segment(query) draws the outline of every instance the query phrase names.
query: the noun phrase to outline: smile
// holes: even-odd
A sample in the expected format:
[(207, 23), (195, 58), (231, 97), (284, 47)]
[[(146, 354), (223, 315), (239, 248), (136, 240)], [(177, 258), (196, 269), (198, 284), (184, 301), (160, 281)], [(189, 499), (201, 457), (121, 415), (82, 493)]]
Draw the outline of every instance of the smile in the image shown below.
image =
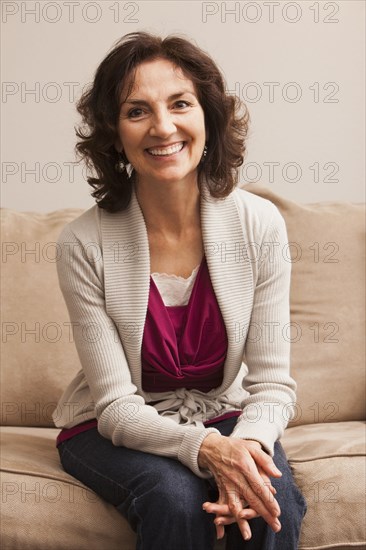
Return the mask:
[(169, 156), (175, 154), (179, 152), (184, 148), (185, 142), (179, 142), (170, 146), (164, 147), (159, 147), (149, 148), (145, 150), (150, 154), (154, 156)]

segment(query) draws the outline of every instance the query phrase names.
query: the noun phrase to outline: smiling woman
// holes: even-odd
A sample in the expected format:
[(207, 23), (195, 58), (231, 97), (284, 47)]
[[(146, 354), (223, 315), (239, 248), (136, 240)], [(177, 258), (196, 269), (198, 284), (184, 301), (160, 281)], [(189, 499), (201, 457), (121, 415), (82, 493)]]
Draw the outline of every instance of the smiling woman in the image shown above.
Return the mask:
[[(129, 129), (124, 123), (125, 118), (135, 121), (145, 120), (144, 128), (153, 122), (157, 128), (149, 130), (152, 134), (146, 147), (173, 142), (162, 139), (159, 133), (154, 137), (154, 132), (161, 132), (160, 124), (173, 124), (173, 121), (163, 115), (162, 107), (172, 115), (184, 114), (183, 119), (196, 127), (198, 123), (195, 119), (196, 114), (203, 114), (206, 136), (211, 145), (204, 150), (205, 163), (196, 164), (198, 184), (205, 179), (212, 195), (216, 197), (224, 197), (233, 189), (236, 179), (236, 170), (243, 162), (249, 117), (246, 107), (238, 98), (226, 93), (224, 80), (217, 66), (207, 54), (188, 41), (178, 36), (170, 36), (163, 40), (150, 34), (141, 32), (128, 34), (120, 40), (98, 68), (91, 88), (81, 98), (77, 106), (83, 122), (77, 130), (77, 134), (80, 139), (76, 147), (79, 154), (98, 175), (87, 180), (96, 189), (93, 194), (100, 206), (112, 212), (128, 206), (136, 173), (130, 170), (117, 174), (114, 166), (122, 161), (126, 165), (132, 160), (118, 154), (123, 142), (122, 132)], [(152, 95), (151, 83), (155, 88), (159, 83), (161, 95)], [(169, 84), (171, 93), (163, 84)], [(205, 146), (202, 142), (200, 154)], [(156, 74), (157, 67), (162, 69)]]
[[(119, 139), (115, 147), (124, 154), (139, 175), (139, 187), (172, 182), (187, 187), (196, 188), (196, 169), (202, 157), (206, 139), (205, 119), (203, 110), (198, 100), (192, 81), (184, 75), (181, 69), (176, 67), (170, 60), (157, 59), (139, 64), (135, 72), (134, 88), (122, 103), (118, 129)], [(161, 191), (165, 194), (165, 189), (161, 185)]]
[[(68, 307), (82, 368), (61, 397), (54, 420), (62, 429), (56, 442), (64, 469), (117, 507), (137, 533), (137, 550), (212, 550), (215, 534), (221, 539), (226, 533), (228, 550), (296, 550), (306, 503), (296, 486), (279, 440), (293, 413), (296, 385), (289, 372), (289, 341), (281, 338), (281, 330), (269, 341), (249, 338), (250, 323), (259, 326), (270, 323), (286, 327), (289, 322), (290, 263), (280, 254), (288, 240), (284, 220), (273, 203), (236, 188), (236, 169), (242, 164), (249, 117), (239, 100), (226, 93), (223, 77), (210, 56), (184, 38), (173, 36), (164, 39), (145, 33), (134, 33), (122, 38), (98, 67), (92, 87), (81, 99), (77, 107), (83, 118), (76, 150), (97, 175), (88, 179), (98, 203), (64, 228), (58, 240), (63, 252), (57, 265), (61, 289)], [(93, 259), (84, 252), (92, 241), (103, 254)], [(98, 326), (98, 338), (85, 338), (84, 326)], [(254, 259), (246, 244), (253, 243), (266, 252)], [(237, 339), (237, 326), (244, 327)]]

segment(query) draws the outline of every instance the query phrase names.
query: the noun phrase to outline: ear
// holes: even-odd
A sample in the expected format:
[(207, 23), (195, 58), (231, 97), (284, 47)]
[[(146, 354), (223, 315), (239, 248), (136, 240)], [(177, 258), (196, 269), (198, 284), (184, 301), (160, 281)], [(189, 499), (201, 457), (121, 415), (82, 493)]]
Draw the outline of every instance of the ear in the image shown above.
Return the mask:
[(115, 148), (117, 152), (121, 153), (123, 149), (122, 146), (121, 142), (120, 142), (119, 138), (117, 138), (114, 144)]

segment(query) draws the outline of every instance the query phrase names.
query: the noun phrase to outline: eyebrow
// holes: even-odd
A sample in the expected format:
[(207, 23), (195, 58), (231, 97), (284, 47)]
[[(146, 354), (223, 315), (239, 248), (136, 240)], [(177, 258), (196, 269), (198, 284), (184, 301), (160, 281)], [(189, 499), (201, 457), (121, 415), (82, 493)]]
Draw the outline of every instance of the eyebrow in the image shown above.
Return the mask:
[[(168, 97), (168, 101), (172, 101), (186, 94), (188, 94), (193, 95), (197, 100), (197, 97), (195, 93), (189, 90), (183, 90), (183, 91), (173, 94)], [(148, 101), (140, 99), (125, 99), (127, 100), (122, 103), (122, 105), (126, 103), (127, 103), (135, 105), (137, 104), (142, 105), (149, 105)]]

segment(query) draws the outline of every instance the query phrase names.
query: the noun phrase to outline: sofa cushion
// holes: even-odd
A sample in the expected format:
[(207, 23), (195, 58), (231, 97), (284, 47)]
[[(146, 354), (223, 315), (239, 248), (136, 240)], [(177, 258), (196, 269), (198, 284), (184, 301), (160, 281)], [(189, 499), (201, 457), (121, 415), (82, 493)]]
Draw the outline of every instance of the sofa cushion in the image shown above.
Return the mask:
[(2, 427), (1, 433), (2, 454), (1, 458), (2, 498), (1, 548), (8, 550), (42, 550), (71, 548), (75, 550), (99, 550), (103, 548), (114, 550), (135, 550), (135, 536), (126, 521), (114, 507), (101, 499), (77, 480), (63, 471), (55, 445), (57, 429), (21, 427)]
[(59, 252), (56, 246), (56, 241), (63, 226), (83, 211), (76, 209), (69, 209), (43, 214), (2, 209), (2, 263), (1, 292), (3, 299), (2, 310), (1, 425), (54, 426), (51, 415), (61, 394), (80, 366), (71, 331), (68, 313), (58, 283), (56, 267)]
[[(102, 548), (132, 550), (135, 546), (135, 536), (124, 519), (113, 506), (105, 502), (77, 480), (63, 471), (55, 445), (56, 429), (43, 428), (3, 427), (1, 431), (2, 509), (1, 546), (5, 550), (40, 550), (71, 548), (75, 550), (98, 550)], [(308, 503), (308, 510), (304, 520), (299, 550), (316, 550), (336, 548), (362, 548), (365, 542), (363, 527), (364, 425), (360, 422), (309, 425), (287, 429), (282, 441), (296, 480)]]
[(365, 548), (366, 543), (365, 528), (365, 440), (365, 424), (361, 422), (325, 423), (293, 427), (286, 430), (282, 442), (297, 484), (307, 501), (308, 509), (303, 522), (300, 543), (300, 550), (311, 550), (341, 548)]
[[(2, 427), (0, 431), (1, 455), (1, 490), (2, 514), (0, 534), (0, 549), (5, 550), (105, 550), (134, 550), (136, 545), (136, 536), (127, 522), (113, 505), (106, 502), (76, 479), (65, 472), (60, 463), (55, 441), (59, 430), (54, 428), (20, 427)], [(224, 550), (224, 541), (216, 541), (215, 550)]]
[(291, 330), (283, 330), (283, 337), (291, 340), (291, 372), (298, 384), (296, 417), (291, 425), (352, 420), (361, 420), (365, 418), (365, 348), (364, 344), (365, 324), (364, 308), (365, 296), (365, 205), (345, 202), (331, 202), (302, 205), (281, 197), (259, 184), (250, 184), (243, 188), (269, 200), (279, 208), (286, 222), (290, 247), (282, 252), (292, 263), (291, 292), (290, 300), (291, 312)]

